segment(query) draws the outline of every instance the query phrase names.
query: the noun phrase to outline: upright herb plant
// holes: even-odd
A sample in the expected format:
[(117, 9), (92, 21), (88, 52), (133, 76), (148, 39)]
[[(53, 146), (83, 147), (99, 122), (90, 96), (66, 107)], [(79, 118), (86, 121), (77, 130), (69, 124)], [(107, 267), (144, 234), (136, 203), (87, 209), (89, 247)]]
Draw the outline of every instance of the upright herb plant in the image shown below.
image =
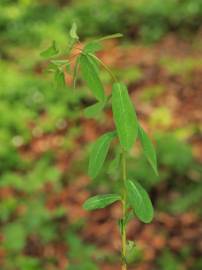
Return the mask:
[[(67, 54), (69, 60), (55, 60), (60, 52), (54, 40), (52, 44), (49, 48), (41, 53), (41, 57), (50, 58), (50, 69), (54, 74), (57, 87), (65, 87), (64, 72), (71, 72), (71, 62), (73, 58), (77, 58), (73, 70), (73, 78), (74, 88), (76, 85), (76, 81), (79, 70), (84, 81), (89, 89), (96, 99), (96, 103), (85, 109), (85, 114), (89, 116), (95, 115), (105, 109), (106, 105), (111, 105), (112, 109), (115, 126), (115, 130), (106, 133), (99, 137), (94, 144), (91, 151), (90, 156), (88, 171), (89, 176), (93, 179), (98, 175), (105, 161), (111, 144), (113, 140), (117, 141), (121, 149), (119, 166), (121, 171), (120, 178), (122, 188), (118, 194), (113, 194), (97, 195), (88, 199), (83, 205), (84, 209), (89, 211), (106, 207), (116, 201), (120, 201), (122, 206), (122, 217), (118, 222), (120, 230), (122, 246), (121, 251), (121, 258), (122, 270), (126, 270), (129, 255), (126, 250), (131, 250), (135, 246), (129, 241), (127, 241), (126, 232), (126, 226), (130, 219), (135, 216), (144, 223), (151, 223), (154, 213), (152, 204), (148, 194), (142, 185), (135, 179), (129, 179), (127, 175), (127, 157), (134, 145), (137, 139), (139, 139), (145, 155), (153, 170), (157, 175), (157, 162), (154, 148), (148, 136), (138, 121), (134, 106), (131, 100), (126, 86), (123, 82), (119, 82), (112, 72), (94, 53), (102, 49), (102, 41), (107, 39), (118, 38), (122, 36), (121, 34), (116, 34), (97, 39), (85, 44), (81, 50), (79, 38), (76, 31), (76, 26), (74, 23), (69, 34), (69, 42), (67, 48), (61, 52), (61, 55)], [(107, 96), (99, 75), (99, 67), (101, 66), (111, 75), (113, 82), (111, 94)], [(72, 49), (79, 51), (75, 54), (72, 54)]]

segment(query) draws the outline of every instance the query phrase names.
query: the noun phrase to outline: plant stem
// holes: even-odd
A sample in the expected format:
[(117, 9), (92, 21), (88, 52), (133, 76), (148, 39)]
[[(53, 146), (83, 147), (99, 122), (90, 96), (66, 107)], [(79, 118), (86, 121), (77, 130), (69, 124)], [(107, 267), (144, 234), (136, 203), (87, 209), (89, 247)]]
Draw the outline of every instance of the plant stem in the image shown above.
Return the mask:
[(126, 222), (127, 200), (127, 196), (126, 192), (125, 183), (127, 178), (126, 171), (126, 159), (125, 152), (123, 149), (122, 156), (122, 175), (123, 179), (122, 196), (122, 230), (121, 234), (122, 242), (122, 270), (127, 270), (126, 257)]

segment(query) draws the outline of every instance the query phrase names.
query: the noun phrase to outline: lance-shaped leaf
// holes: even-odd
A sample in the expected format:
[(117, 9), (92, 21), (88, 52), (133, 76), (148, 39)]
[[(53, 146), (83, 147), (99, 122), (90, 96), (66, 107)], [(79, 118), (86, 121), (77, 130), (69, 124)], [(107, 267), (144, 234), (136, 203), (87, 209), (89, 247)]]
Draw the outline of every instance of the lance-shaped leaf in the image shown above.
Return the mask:
[(144, 188), (136, 181), (127, 180), (126, 182), (126, 186), (128, 197), (129, 202), (135, 213), (140, 220), (145, 223), (149, 223), (152, 221), (154, 213), (152, 204), (148, 194)]
[(41, 52), (40, 55), (45, 58), (53, 57), (54, 56), (58, 54), (59, 52), (59, 51), (56, 46), (56, 42), (54, 41), (53, 41), (51, 46), (47, 49)]
[(85, 107), (84, 113), (85, 117), (90, 118), (95, 118), (100, 115), (101, 112), (105, 105), (105, 102), (98, 102), (94, 104), (86, 108)]
[(90, 154), (90, 158), (89, 163), (88, 173), (90, 177), (95, 178), (98, 174), (102, 167), (106, 158), (109, 148), (111, 142), (114, 137), (115, 137), (116, 133), (117, 132), (110, 132), (106, 133), (97, 139), (92, 148), (92, 150)]
[(103, 41), (104, 40), (118, 38), (123, 37), (123, 34), (119, 33), (115, 33), (115, 34), (110, 35), (102, 37), (103, 38), (96, 39), (99, 41)]
[(116, 194), (108, 194), (104, 195), (98, 195), (90, 198), (83, 204), (83, 208), (86, 210), (90, 211), (92, 210), (104, 208), (109, 205), (115, 202), (116, 201), (121, 200), (121, 199), (120, 195)]
[(69, 60), (51, 60), (50, 62), (56, 66), (57, 67), (61, 67), (68, 64), (69, 62)]
[(102, 45), (97, 41), (92, 41), (88, 43), (87, 43), (84, 48), (83, 51), (86, 53), (94, 53), (101, 50), (102, 49)]
[(87, 55), (89, 60), (94, 67), (95, 71), (96, 69), (97, 74), (99, 74), (100, 68), (100, 62), (96, 59), (98, 59), (94, 54), (88, 53)]
[(152, 168), (156, 174), (157, 175), (158, 175), (157, 164), (157, 160), (155, 150), (153, 145), (148, 136), (142, 127), (139, 124), (138, 132), (138, 136), (141, 142), (141, 144), (143, 148), (144, 153)]
[(136, 115), (134, 107), (131, 100), (130, 99), (127, 89), (125, 85), (121, 83), (116, 83), (113, 85), (112, 96), (112, 107), (115, 123), (119, 138), (121, 144), (125, 150), (129, 150), (133, 145), (137, 136), (138, 132), (138, 124)]
[(83, 78), (87, 84), (92, 93), (93, 93), (98, 100), (103, 101), (104, 101), (105, 97), (104, 89), (99, 77), (98, 74), (97, 70), (91, 60), (88, 55), (81, 55), (80, 60), (81, 73)]

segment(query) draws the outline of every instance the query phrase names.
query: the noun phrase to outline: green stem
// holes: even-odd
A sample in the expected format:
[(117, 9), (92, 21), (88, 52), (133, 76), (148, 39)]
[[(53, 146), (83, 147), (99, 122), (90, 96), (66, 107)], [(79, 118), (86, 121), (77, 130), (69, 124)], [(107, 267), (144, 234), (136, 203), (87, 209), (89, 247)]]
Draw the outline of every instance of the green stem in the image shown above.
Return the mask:
[(121, 237), (122, 239), (122, 270), (127, 270), (126, 257), (126, 220), (127, 202), (127, 196), (126, 192), (125, 183), (127, 178), (126, 171), (126, 159), (125, 152), (123, 149), (122, 156), (122, 175), (123, 179), (122, 196), (122, 223), (123, 221)]

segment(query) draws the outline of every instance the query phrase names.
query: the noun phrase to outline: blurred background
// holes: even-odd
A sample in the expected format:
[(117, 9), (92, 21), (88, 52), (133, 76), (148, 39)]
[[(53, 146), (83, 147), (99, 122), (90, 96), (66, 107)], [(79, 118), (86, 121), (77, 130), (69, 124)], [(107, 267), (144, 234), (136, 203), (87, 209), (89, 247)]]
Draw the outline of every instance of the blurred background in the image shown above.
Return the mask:
[[(114, 191), (119, 175), (107, 162), (101, 175), (93, 182), (87, 177), (87, 164), (90, 145), (101, 133), (113, 128), (112, 116), (109, 110), (94, 119), (83, 118), (83, 109), (93, 103), (92, 97), (79, 78), (77, 89), (73, 90), (71, 86), (71, 78), (66, 76), (66, 89), (55, 89), (52, 76), (46, 72), (47, 63), (38, 55), (55, 39), (63, 48), (68, 42), (68, 32), (73, 20), (77, 23), (81, 42), (97, 37), (118, 32), (124, 33), (124, 38), (114, 41), (106, 41), (103, 50), (99, 56), (114, 72), (118, 78), (127, 84), (140, 121), (153, 140), (156, 148), (160, 173), (158, 178), (154, 175), (137, 145), (132, 152), (128, 162), (129, 176), (138, 179), (149, 191), (156, 211), (154, 223), (144, 225), (134, 220), (128, 225), (128, 238), (136, 243), (136, 248), (130, 257), (131, 269), (142, 270), (202, 270), (202, 165), (202, 34), (202, 0), (102, 0), (98, 1), (38, 0), (0, 0), (0, 270), (120, 270), (120, 239), (117, 223), (120, 213), (120, 205), (114, 204), (106, 209), (88, 213), (82, 209), (82, 203), (90, 196), (98, 193)], [(110, 90), (111, 78), (102, 70), (101, 79)], [(113, 159), (116, 149), (111, 149), (109, 159)]]

